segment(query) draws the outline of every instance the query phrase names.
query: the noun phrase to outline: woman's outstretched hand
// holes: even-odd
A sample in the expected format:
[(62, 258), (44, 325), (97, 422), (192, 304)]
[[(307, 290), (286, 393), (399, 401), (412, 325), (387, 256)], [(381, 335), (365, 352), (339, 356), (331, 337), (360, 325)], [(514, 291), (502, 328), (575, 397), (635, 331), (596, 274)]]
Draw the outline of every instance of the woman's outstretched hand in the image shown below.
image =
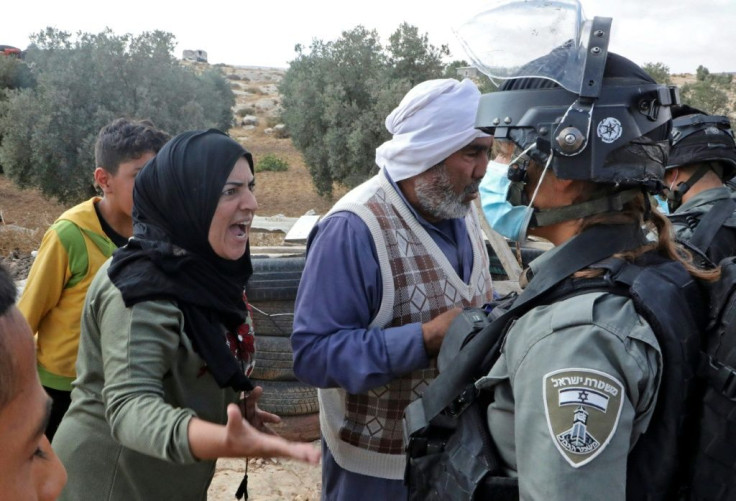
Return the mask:
[[(227, 434), (226, 442), (234, 450), (243, 452), (236, 456), (259, 457), (287, 457), (307, 462), (311, 464), (318, 464), (322, 453), (310, 443), (291, 442), (277, 435), (271, 430), (262, 431), (242, 417), (241, 411), (236, 404), (230, 404), (227, 409), (228, 421), (226, 426)], [(258, 423), (269, 422), (280, 422), (278, 416), (255, 409)], [(277, 420), (260, 421), (266, 416)]]
[(227, 423), (223, 426), (194, 417), (189, 421), (188, 436), (192, 454), (199, 459), (216, 459), (222, 457), (280, 457), (291, 458), (316, 465), (320, 462), (321, 452), (310, 443), (288, 441), (274, 433), (267, 425), (280, 422), (280, 417), (261, 410), (256, 405), (262, 393), (262, 388), (258, 387), (248, 395), (245, 404), (245, 417), (237, 404), (230, 404), (227, 409)]

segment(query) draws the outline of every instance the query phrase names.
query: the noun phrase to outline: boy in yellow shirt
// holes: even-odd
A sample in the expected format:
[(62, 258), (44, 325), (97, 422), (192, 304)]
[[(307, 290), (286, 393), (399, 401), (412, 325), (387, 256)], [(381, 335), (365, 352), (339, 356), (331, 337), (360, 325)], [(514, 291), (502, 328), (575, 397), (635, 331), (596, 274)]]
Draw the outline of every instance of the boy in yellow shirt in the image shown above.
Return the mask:
[(125, 244), (132, 233), (132, 194), (135, 176), (169, 139), (169, 135), (157, 129), (148, 121), (134, 121), (124, 118), (120, 118), (100, 129), (95, 148), (96, 168), (94, 172), (95, 183), (103, 193), (102, 197), (94, 197), (71, 208), (62, 214), (45, 234), (29, 275), (18, 306), (37, 338), (36, 347), (37, 365), (41, 383), (53, 400), (53, 405), (46, 436), (51, 440), (70, 403), (71, 384), (76, 375), (75, 368), (80, 331), (80, 319), (88, 287), (100, 266), (109, 258), (115, 249)]

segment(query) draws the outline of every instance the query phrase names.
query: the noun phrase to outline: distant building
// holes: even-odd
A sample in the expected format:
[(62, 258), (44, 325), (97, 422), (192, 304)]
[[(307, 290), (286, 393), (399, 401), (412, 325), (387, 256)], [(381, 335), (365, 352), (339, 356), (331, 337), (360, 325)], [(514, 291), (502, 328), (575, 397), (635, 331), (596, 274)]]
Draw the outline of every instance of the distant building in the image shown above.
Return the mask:
[(207, 63), (208, 61), (207, 56), (207, 52), (203, 50), (184, 50), (182, 56), (183, 60), (198, 62), (202, 62)]
[(467, 67), (457, 67), (457, 73), (458, 77), (465, 78), (476, 79), (480, 78), (481, 74), (477, 68), (472, 66)]

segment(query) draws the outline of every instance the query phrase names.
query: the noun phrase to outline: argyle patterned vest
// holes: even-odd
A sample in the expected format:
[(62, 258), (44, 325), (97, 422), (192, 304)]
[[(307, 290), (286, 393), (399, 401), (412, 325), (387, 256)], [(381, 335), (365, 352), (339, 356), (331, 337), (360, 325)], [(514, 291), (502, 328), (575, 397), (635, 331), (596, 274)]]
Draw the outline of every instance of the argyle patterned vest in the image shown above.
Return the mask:
[[(375, 243), (382, 274), (383, 290), (381, 307), (370, 327), (387, 327), (426, 322), (454, 306), (479, 306), (492, 299), (492, 285), (487, 254), (474, 205), (466, 217), (467, 230), (472, 243), (474, 259), (469, 283), (465, 284), (427, 232), (416, 220), (398, 193), (383, 175), (379, 174), (351, 192), (338, 202), (330, 213), (345, 210), (354, 212), (366, 222)], [(412, 372), (362, 394), (350, 394), (341, 389), (320, 390), (321, 419), (324, 436), (337, 463), (350, 471), (386, 478), (402, 478), (404, 465), (402, 422), (404, 407), (417, 398), (437, 373), (433, 359), (430, 367)]]

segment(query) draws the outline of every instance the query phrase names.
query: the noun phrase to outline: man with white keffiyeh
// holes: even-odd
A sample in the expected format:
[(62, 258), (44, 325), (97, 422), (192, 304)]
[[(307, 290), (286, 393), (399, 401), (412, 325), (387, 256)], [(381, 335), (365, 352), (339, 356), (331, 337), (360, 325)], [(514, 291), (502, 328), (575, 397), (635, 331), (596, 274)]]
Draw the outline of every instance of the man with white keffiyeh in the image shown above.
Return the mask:
[(478, 197), (478, 186), (485, 173), (492, 138), (473, 127), (480, 93), (470, 80), (441, 79), (423, 82), (412, 89), (386, 119), (386, 128), (394, 136), (375, 151), (379, 173), (344, 196), (309, 235), (307, 259), (296, 302), (293, 334), (294, 370), (299, 379), (319, 388), (320, 416), (323, 445), (322, 499), (401, 499), (407, 497), (402, 478), (405, 464), (401, 420), (404, 409), (436, 375), (435, 359), (448, 326), (464, 306), (480, 306), (493, 298), (489, 264), (473, 200)]

